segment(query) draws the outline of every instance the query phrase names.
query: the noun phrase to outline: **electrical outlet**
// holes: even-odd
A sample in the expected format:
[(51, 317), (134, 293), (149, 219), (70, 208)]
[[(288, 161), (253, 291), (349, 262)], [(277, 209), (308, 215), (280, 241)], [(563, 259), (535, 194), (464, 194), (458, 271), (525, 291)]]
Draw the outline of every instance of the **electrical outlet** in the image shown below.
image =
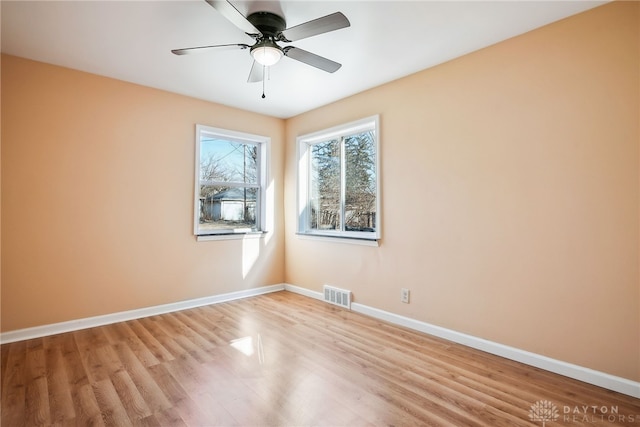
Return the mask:
[(410, 298), (410, 290), (406, 288), (402, 288), (401, 291), (401, 302), (403, 303), (407, 303), (408, 305)]

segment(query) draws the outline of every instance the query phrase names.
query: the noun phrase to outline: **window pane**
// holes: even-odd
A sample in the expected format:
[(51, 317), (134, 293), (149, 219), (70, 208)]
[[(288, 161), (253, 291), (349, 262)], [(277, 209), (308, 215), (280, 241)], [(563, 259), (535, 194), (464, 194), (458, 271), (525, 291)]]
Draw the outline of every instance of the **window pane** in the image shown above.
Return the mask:
[(376, 200), (377, 189), (376, 182), (375, 138), (373, 130), (346, 137), (344, 140), (345, 148), (345, 231), (354, 231), (375, 232)]
[(256, 213), (257, 188), (239, 187), (229, 187), (200, 185), (200, 193), (198, 234), (210, 234), (243, 229), (257, 231)]
[(316, 144), (311, 147), (310, 195), (310, 206), (309, 225), (310, 229), (327, 230), (341, 230), (340, 205), (340, 144), (338, 140), (333, 140)]
[(200, 181), (209, 181), (247, 183), (255, 184), (258, 183), (258, 146), (254, 144), (245, 144), (219, 139), (213, 137), (203, 136), (201, 140), (200, 151)]
[(301, 234), (361, 239), (374, 241), (380, 239), (380, 213), (377, 208), (380, 203), (377, 166), (379, 145), (378, 130), (378, 115), (298, 137), (298, 213), (297, 231)]

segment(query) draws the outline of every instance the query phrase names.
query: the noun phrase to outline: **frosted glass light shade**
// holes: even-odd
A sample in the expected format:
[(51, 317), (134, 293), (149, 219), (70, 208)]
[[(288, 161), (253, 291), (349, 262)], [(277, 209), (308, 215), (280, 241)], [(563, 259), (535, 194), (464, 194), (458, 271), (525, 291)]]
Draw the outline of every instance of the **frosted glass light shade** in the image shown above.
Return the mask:
[(251, 54), (255, 60), (260, 64), (266, 66), (271, 66), (277, 63), (283, 56), (283, 52), (279, 48), (267, 45), (263, 45), (254, 48), (251, 52)]

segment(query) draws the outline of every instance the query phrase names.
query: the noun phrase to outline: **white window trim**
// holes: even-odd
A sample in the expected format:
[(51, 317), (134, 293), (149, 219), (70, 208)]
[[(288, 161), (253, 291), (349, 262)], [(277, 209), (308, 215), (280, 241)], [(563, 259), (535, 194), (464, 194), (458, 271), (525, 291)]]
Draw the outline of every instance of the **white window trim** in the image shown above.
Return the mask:
[(258, 239), (263, 238), (266, 233), (267, 232), (261, 231), (257, 232), (245, 232), (231, 233), (225, 234), (225, 233), (205, 235), (196, 235), (196, 239), (198, 242), (203, 241), (209, 241), (232, 240), (239, 240)]
[[(197, 241), (234, 240), (238, 239), (261, 238), (267, 233), (267, 196), (268, 168), (270, 156), (270, 146), (271, 138), (269, 137), (197, 124), (195, 131), (195, 160), (194, 183), (193, 228), (193, 232)], [(222, 230), (216, 233), (198, 234), (200, 185), (200, 170), (201, 134), (208, 134), (219, 138), (244, 144), (248, 143), (260, 145), (259, 153), (260, 159), (258, 166), (259, 186), (258, 198), (259, 204), (259, 214), (256, 219), (258, 231), (232, 230)]]
[(377, 247), (380, 246), (379, 239), (350, 238), (342, 236), (335, 237), (335, 236), (322, 235), (313, 233), (296, 233), (297, 238), (301, 240), (319, 241), (324, 242), (343, 243), (362, 246), (373, 246)]
[[(348, 123), (297, 137), (296, 141), (298, 165), (297, 172), (297, 234), (299, 238), (312, 238), (324, 239), (337, 242), (374, 246), (378, 246), (378, 242), (381, 238), (381, 204), (380, 137), (379, 114)], [(353, 231), (311, 230), (307, 228), (308, 220), (308, 211), (307, 207), (309, 192), (309, 158), (310, 148), (313, 144), (371, 129), (372, 125), (375, 131), (376, 167), (376, 188), (377, 192), (376, 203), (376, 225), (374, 233), (369, 233)], [(344, 167), (340, 172), (344, 174)]]

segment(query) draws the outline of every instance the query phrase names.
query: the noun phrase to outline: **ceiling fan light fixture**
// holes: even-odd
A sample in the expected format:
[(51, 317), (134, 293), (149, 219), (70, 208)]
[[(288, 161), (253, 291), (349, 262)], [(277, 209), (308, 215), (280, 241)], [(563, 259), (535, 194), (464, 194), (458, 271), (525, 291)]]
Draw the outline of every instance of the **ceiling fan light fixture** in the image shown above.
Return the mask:
[(282, 50), (273, 42), (266, 42), (256, 46), (251, 49), (251, 54), (255, 61), (262, 65), (267, 66), (271, 66), (276, 64), (282, 58), (283, 54)]

